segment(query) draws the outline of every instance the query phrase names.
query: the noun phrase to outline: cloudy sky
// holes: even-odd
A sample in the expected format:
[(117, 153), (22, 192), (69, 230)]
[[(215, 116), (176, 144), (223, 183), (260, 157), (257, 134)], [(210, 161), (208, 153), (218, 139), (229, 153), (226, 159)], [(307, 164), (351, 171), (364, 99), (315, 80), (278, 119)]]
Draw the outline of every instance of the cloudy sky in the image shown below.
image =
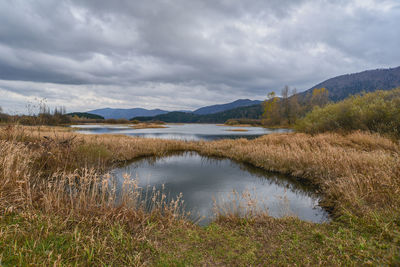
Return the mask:
[(370, 69), (400, 66), (400, 0), (198, 0), (154, 0), (150, 1), (122, 0), (2, 0), (0, 4), (0, 106), (9, 113), (23, 112), (28, 104), (45, 97), (50, 106), (63, 105), (70, 111), (83, 111), (95, 108), (108, 107), (131, 108), (193, 109), (205, 105), (228, 102), (241, 98), (263, 99), (269, 91), (278, 91), (285, 85), (304, 90), (330, 77)]

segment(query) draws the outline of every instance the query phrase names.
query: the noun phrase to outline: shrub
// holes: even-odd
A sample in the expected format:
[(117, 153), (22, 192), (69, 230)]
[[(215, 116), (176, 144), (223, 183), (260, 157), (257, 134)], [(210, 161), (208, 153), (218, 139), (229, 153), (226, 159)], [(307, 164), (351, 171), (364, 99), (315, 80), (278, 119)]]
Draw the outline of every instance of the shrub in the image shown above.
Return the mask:
[(322, 108), (316, 107), (301, 120), (297, 122), (296, 129), (307, 133), (316, 133), (330, 131), (339, 131), (347, 132), (355, 130), (363, 130), (391, 135), (400, 138), (400, 88), (389, 91), (384, 91), (380, 90), (375, 92), (350, 97), (337, 103), (331, 103)]

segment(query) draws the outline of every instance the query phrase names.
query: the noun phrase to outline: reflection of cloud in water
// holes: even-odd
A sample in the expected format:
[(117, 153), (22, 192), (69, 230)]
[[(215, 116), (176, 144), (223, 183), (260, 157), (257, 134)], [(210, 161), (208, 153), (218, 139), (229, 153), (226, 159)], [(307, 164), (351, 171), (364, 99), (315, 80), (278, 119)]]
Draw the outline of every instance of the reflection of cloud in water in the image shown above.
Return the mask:
[(243, 138), (252, 139), (267, 134), (277, 132), (288, 132), (288, 129), (268, 129), (261, 127), (243, 127), (247, 132), (241, 132), (229, 131), (237, 128), (230, 126), (218, 126), (215, 124), (185, 124), (181, 125), (173, 124), (166, 124), (167, 128), (154, 128), (134, 129), (128, 126), (122, 125), (72, 125), (71, 127), (79, 128), (81, 133), (88, 134), (121, 134), (146, 138), (172, 139), (193, 141), (206, 140), (231, 139)]
[(187, 210), (191, 211), (195, 215), (199, 214), (208, 218), (202, 223), (207, 223), (211, 218), (213, 206), (213, 198), (226, 197), (234, 191), (239, 192), (250, 191), (250, 197), (255, 199), (261, 204), (268, 208), (268, 212), (271, 216), (278, 217), (287, 214), (288, 206), (291, 212), (302, 219), (317, 222), (321, 222), (327, 218), (326, 212), (317, 206), (318, 198), (314, 192), (291, 177), (270, 173), (244, 164), (240, 164), (228, 159), (202, 157), (195, 153), (186, 152), (178, 155), (172, 155), (160, 158), (152, 157), (141, 159), (132, 163), (125, 167), (113, 170), (116, 176), (121, 178), (123, 173), (130, 173), (132, 178), (137, 178), (140, 186), (145, 188), (146, 186), (160, 188), (164, 183), (166, 192), (172, 198), (182, 192)]

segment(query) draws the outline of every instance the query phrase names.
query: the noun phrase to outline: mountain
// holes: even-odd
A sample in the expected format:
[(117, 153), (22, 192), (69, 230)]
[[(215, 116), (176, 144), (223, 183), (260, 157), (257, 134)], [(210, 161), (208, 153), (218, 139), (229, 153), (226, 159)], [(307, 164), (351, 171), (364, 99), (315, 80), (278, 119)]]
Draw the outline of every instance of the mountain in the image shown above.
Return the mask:
[(240, 107), (212, 114), (204, 114), (204, 115), (192, 113), (178, 112), (170, 112), (166, 114), (163, 114), (152, 117), (138, 117), (132, 118), (132, 120), (147, 121), (163, 121), (169, 123), (169, 122), (184, 123), (223, 123), (230, 119), (238, 119), (242, 118), (251, 119), (259, 119), (263, 112), (263, 108), (261, 104), (257, 104), (250, 106), (244, 107)]
[(384, 90), (392, 89), (400, 86), (400, 66), (395, 68), (383, 69), (369, 70), (357, 73), (338, 76), (327, 80), (299, 94), (306, 97), (307, 93), (312, 93), (312, 90), (316, 88), (326, 88), (329, 92), (329, 100), (336, 102), (342, 100), (351, 95), (358, 94), (362, 92), (371, 92), (379, 89)]
[[(123, 119), (121, 118), (129, 119), (135, 117), (151, 117), (159, 115), (168, 113), (169, 111), (158, 109), (149, 110), (141, 108), (124, 109), (104, 108), (103, 109), (99, 109), (87, 111), (86, 113), (94, 114), (99, 115), (107, 119)], [(240, 99), (233, 102), (225, 104), (215, 105), (203, 107), (198, 109), (194, 111), (187, 110), (175, 111), (174, 112), (188, 113), (192, 113), (198, 115), (212, 114), (239, 107), (249, 106), (261, 103), (263, 101), (244, 99)]]
[(157, 109), (149, 110), (141, 108), (123, 109), (103, 108), (104, 109), (99, 109), (88, 111), (86, 112), (89, 113), (99, 115), (105, 118), (106, 119), (124, 119), (122, 118), (128, 119), (139, 116), (156, 116), (156, 115), (168, 113), (168, 111)]
[[(158, 109), (148, 110), (140, 108), (126, 109), (115, 109), (107, 108), (88, 111), (88, 113), (96, 114), (107, 118), (113, 118), (117, 119), (122, 118), (133, 118), (141, 120), (159, 120), (167, 122), (224, 122), (228, 119), (248, 118), (257, 120), (262, 113), (262, 101), (245, 99), (240, 99), (230, 103), (203, 107), (192, 112), (188, 111), (178, 111), (170, 112)], [(320, 88), (324, 87), (328, 89), (330, 100), (335, 102), (342, 100), (351, 95), (358, 94), (362, 92), (371, 92), (379, 89), (388, 90), (396, 87), (400, 87), (400, 67), (394, 68), (370, 70), (357, 73), (338, 76), (327, 80), (314, 86), (298, 95), (300, 99), (306, 100), (308, 95), (316, 88)]]
[(221, 104), (208, 106), (200, 108), (192, 112), (195, 114), (200, 115), (212, 114), (240, 107), (250, 106), (262, 103), (262, 101), (256, 100), (244, 99), (240, 99), (233, 102), (225, 104)]

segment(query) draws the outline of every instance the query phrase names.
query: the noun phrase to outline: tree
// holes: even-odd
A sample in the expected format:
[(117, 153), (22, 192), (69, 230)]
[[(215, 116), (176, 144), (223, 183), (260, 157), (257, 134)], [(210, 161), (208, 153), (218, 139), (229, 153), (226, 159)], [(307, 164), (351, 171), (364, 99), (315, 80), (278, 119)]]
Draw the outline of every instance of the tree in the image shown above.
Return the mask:
[(278, 102), (280, 98), (276, 97), (275, 92), (270, 92), (267, 96), (267, 100), (263, 102), (264, 108), (264, 112), (262, 116), (262, 121), (264, 125), (275, 125), (280, 124), (280, 115)]
[(329, 93), (327, 89), (325, 88), (315, 88), (312, 93), (311, 99), (310, 103), (312, 108), (313, 107), (317, 106), (321, 107), (325, 106), (328, 102), (329, 100), (328, 95), (329, 97)]
[(289, 95), (289, 86), (286, 85), (282, 90), (281, 92), (282, 98), (281, 103), (280, 107), (281, 106), (282, 117), (286, 119), (289, 124), (290, 124), (290, 112)]
[(298, 118), (298, 115), (300, 111), (300, 106), (298, 100), (297, 90), (295, 87), (291, 92), (291, 96), (289, 99), (289, 108), (288, 121), (289, 125), (294, 124)]

